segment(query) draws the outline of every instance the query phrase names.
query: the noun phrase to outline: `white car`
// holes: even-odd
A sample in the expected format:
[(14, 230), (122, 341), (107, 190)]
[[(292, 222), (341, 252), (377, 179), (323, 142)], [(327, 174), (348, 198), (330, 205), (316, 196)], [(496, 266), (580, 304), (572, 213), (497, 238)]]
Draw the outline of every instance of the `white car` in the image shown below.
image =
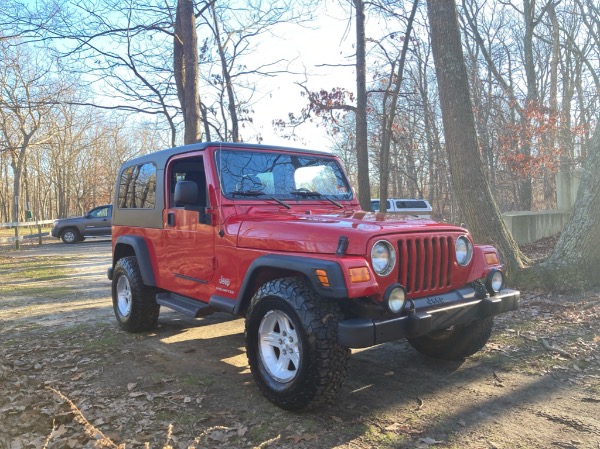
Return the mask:
[[(424, 218), (429, 218), (432, 212), (432, 208), (429, 202), (423, 199), (404, 199), (390, 198), (387, 202), (387, 212), (406, 214)], [(380, 209), (380, 199), (371, 199), (371, 211), (378, 212)]]

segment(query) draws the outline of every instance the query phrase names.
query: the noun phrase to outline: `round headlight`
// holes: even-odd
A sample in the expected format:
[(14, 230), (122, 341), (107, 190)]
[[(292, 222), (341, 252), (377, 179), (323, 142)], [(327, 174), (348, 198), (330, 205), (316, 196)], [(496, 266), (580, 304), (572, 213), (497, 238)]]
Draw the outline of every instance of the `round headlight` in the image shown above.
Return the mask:
[(492, 270), (487, 275), (485, 284), (488, 291), (491, 295), (493, 295), (501, 290), (504, 285), (504, 276), (502, 272), (498, 270)]
[(379, 276), (384, 276), (390, 273), (395, 266), (396, 258), (395, 250), (389, 242), (381, 239), (380, 241), (376, 242), (371, 251), (371, 262), (374, 270)]
[(406, 294), (404, 288), (398, 284), (392, 284), (386, 291), (384, 295), (384, 302), (386, 306), (389, 311), (395, 314), (399, 313), (403, 308), (405, 304), (406, 300)]
[(472, 256), (473, 249), (470, 240), (465, 236), (460, 236), (456, 241), (456, 259), (458, 263), (463, 266), (467, 265), (470, 261)]

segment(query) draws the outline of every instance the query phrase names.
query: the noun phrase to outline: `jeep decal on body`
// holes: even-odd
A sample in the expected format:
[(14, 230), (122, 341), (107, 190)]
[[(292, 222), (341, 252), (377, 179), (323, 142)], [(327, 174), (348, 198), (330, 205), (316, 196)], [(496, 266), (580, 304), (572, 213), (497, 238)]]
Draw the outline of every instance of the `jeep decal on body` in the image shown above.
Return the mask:
[(268, 399), (284, 409), (299, 410), (332, 400), (342, 389), (351, 348), (362, 348), (405, 338), (415, 349), (429, 356), (457, 360), (479, 351), (491, 335), (493, 316), (519, 307), (520, 292), (506, 289), (503, 268), (495, 247), (475, 244), (466, 229), (419, 216), (362, 211), (338, 158), (328, 152), (235, 143), (200, 143), (159, 151), (124, 163), (119, 173), (115, 193), (112, 226), (113, 261), (108, 275), (111, 280), (114, 312), (120, 327), (131, 332), (149, 331), (157, 326), (161, 305), (197, 318), (219, 311), (245, 317), (245, 342), (249, 364), (257, 386)]

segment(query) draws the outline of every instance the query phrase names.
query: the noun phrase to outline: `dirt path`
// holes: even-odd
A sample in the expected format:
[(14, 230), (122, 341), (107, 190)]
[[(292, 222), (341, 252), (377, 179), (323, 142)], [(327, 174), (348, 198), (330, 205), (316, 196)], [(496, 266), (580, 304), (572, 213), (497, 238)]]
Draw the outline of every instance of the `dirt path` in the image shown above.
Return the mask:
[[(201, 447), (344, 448), (555, 448), (600, 449), (600, 297), (597, 292), (561, 297), (526, 291), (522, 309), (497, 320), (493, 337), (484, 351), (462, 363), (443, 362), (422, 357), (402, 341), (353, 353), (347, 382), (338, 401), (325, 409), (299, 414), (280, 411), (261, 396), (253, 382), (244, 352), (243, 321), (220, 313), (195, 321), (168, 311), (161, 312), (160, 328), (151, 334), (133, 335), (119, 331), (114, 319), (106, 270), (110, 262), (110, 242), (94, 239), (78, 245), (53, 244), (0, 253), (0, 449), (35, 448), (90, 448), (102, 439), (98, 431), (117, 445), (160, 448), (169, 443), (175, 448)], [(29, 278), (29, 266), (47, 266), (40, 279)]]

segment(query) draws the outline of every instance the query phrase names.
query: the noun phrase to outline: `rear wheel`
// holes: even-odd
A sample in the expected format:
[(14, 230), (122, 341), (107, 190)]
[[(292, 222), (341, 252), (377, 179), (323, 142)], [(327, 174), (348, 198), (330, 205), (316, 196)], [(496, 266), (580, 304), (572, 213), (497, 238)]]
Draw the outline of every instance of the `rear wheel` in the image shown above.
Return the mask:
[(75, 229), (71, 228), (67, 228), (61, 232), (61, 236), (60, 236), (63, 242), (67, 244), (72, 244), (78, 242), (81, 238), (79, 232)]
[(154, 329), (157, 325), (160, 310), (160, 306), (155, 301), (156, 289), (144, 285), (137, 261), (137, 257), (132, 256), (120, 258), (116, 264), (113, 273), (112, 289), (113, 307), (115, 315), (120, 326), (125, 330), (129, 332), (139, 332)]
[(306, 281), (296, 278), (285, 278), (268, 282), (260, 288), (252, 300), (246, 319), (246, 351), (253, 376), (261, 392), (275, 404), (285, 409), (294, 410), (317, 406), (334, 398), (341, 388), (345, 380), (349, 350), (337, 344), (337, 330), (340, 313), (337, 304), (319, 296)]
[(493, 317), (488, 317), (484, 319), (476, 320), (469, 324), (464, 326), (454, 326), (447, 329), (431, 332), (425, 335), (413, 338), (409, 338), (408, 341), (416, 350), (428, 356), (441, 359), (450, 360), (461, 360), (477, 352), (483, 348), (490, 337), (493, 325)]

